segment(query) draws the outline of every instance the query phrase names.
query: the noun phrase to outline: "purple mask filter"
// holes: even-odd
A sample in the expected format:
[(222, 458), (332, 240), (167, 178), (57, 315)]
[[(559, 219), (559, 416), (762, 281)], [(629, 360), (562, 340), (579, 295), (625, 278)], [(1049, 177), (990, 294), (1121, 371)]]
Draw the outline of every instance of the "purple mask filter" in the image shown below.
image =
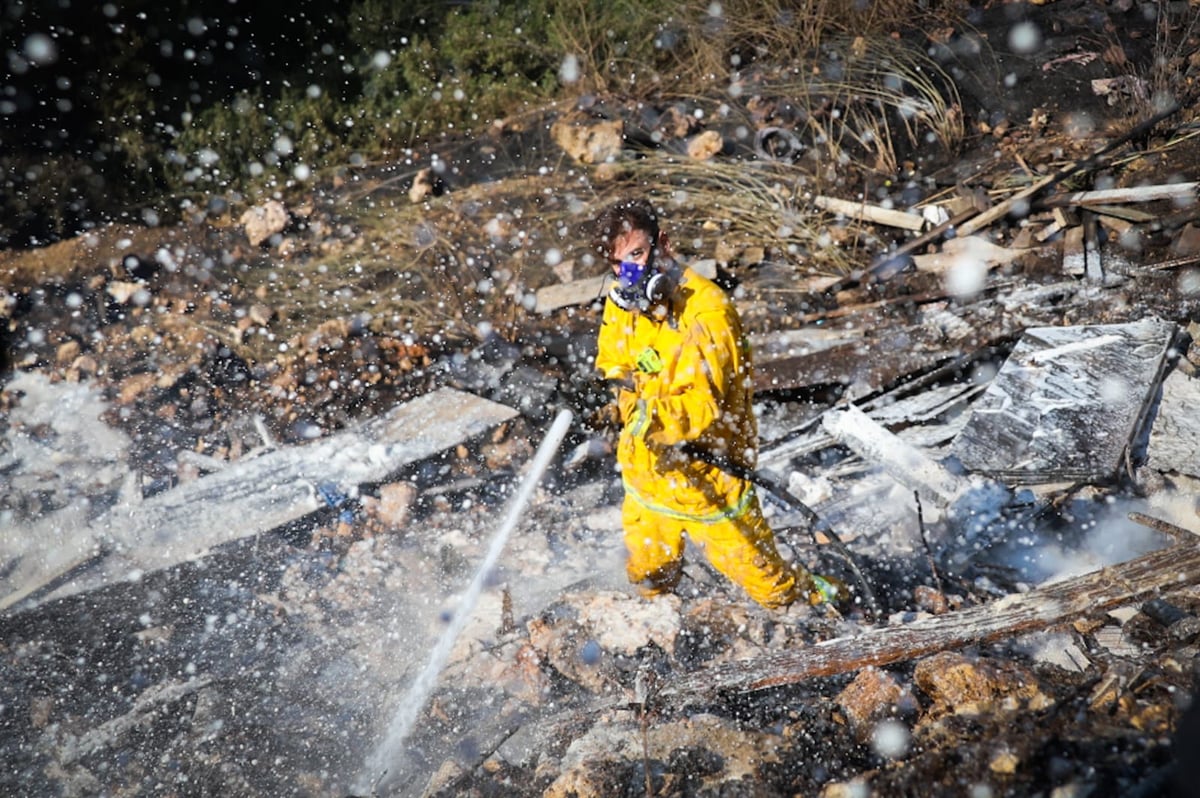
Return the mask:
[(642, 279), (647, 267), (645, 265), (628, 261), (624, 261), (619, 264), (618, 281), (622, 287), (632, 287), (638, 285)]

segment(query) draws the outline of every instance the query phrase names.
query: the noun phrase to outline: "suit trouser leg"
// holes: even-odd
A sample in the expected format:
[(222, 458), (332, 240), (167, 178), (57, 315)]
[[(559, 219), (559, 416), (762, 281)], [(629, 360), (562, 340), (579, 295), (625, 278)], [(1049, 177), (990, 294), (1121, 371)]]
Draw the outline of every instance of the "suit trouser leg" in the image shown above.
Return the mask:
[(702, 547), (713, 566), (736, 584), (740, 585), (753, 600), (767, 608), (785, 606), (795, 601), (801, 593), (807, 572), (786, 562), (778, 552), (773, 532), (763, 517), (758, 506), (753, 505), (739, 517), (709, 524), (693, 523), (687, 525), (686, 531), (696, 544)]
[(673, 590), (678, 583), (682, 572), (682, 560), (684, 547), (683, 526), (678, 520), (648, 510), (632, 499), (626, 498), (622, 511), (625, 544), (627, 549), (626, 571), (630, 582), (638, 586), (643, 595), (654, 595)]

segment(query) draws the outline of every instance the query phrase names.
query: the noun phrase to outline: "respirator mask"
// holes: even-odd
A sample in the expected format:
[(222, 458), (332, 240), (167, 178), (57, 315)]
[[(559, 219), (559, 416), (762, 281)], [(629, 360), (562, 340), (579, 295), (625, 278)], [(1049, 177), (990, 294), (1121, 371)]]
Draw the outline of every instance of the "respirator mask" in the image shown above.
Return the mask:
[(645, 265), (629, 261), (620, 262), (616, 283), (608, 295), (620, 308), (629, 311), (636, 310), (645, 311), (661, 302), (667, 294), (668, 283), (667, 276), (654, 267), (654, 250)]

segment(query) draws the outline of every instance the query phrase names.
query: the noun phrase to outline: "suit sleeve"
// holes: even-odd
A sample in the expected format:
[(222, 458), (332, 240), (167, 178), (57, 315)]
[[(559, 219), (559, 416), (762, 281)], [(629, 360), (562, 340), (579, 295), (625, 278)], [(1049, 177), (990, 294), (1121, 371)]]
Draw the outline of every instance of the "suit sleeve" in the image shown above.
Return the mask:
[(605, 379), (625, 379), (629, 377), (633, 369), (627, 349), (626, 337), (621, 332), (627, 326), (619, 316), (624, 312), (606, 300), (602, 321), (597, 340), (598, 346), (595, 364)]

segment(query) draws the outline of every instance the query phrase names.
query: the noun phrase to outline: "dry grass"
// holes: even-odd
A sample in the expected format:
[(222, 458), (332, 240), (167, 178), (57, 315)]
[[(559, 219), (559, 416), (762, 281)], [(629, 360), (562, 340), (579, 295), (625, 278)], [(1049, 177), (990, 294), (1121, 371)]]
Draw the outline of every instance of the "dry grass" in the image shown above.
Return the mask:
[[(623, 165), (626, 181), (620, 188), (646, 193), (672, 211), (677, 244), (703, 258), (715, 238), (733, 246), (766, 246), (775, 259), (797, 264), (803, 273), (841, 275), (853, 270), (864, 257), (845, 246), (872, 240), (866, 227), (850, 223), (834, 227), (832, 218), (809, 207), (808, 198), (821, 193), (844, 194), (856, 181), (873, 175), (891, 179), (901, 169), (899, 147), (925, 148), (932, 142), (948, 151), (957, 150), (965, 134), (954, 87), (935, 62), (905, 43), (889, 38), (869, 42), (861, 38), (830, 37), (820, 49), (792, 69), (764, 77), (753, 85), (756, 96), (763, 104), (798, 109), (798, 118), (777, 123), (791, 128), (808, 147), (803, 157), (780, 160), (698, 160), (656, 152)], [(723, 126), (742, 124), (748, 131), (760, 126), (742, 96), (736, 105), (710, 95), (687, 98), (698, 106), (723, 107)]]
[(338, 208), (344, 220), (358, 232), (356, 239), (340, 251), (303, 260), (272, 284), (272, 293), (287, 310), (284, 333), (307, 330), (313, 318), (357, 317), (377, 332), (429, 341), (432, 336), (447, 344), (476, 341), (493, 332), (509, 338), (524, 319), (536, 288), (560, 280), (552, 269), (566, 259), (577, 240), (577, 229), (596, 202), (592, 190), (567, 174), (552, 173), (536, 177), (524, 176), (473, 185), (415, 204), (395, 193), (362, 196)]
[(867, 3), (850, 0), (730, 0), (717, 4), (701, 0), (685, 0), (680, 16), (687, 34), (683, 39), (688, 50), (681, 55), (680, 82), (697, 90), (736, 71), (764, 64), (783, 65), (808, 62), (815, 53), (837, 38), (861, 36), (884, 41), (898, 31), (940, 24), (957, 17), (959, 10), (950, 4), (917, 4), (907, 0), (883, 0)]
[(871, 40), (857, 37), (832, 39), (808, 63), (807, 71), (795, 70), (794, 76), (769, 84), (770, 91), (797, 99), (809, 112), (803, 124), (812, 139), (835, 163), (855, 162), (866, 169), (893, 175), (899, 167), (898, 145), (918, 147), (934, 142), (948, 152), (956, 150), (964, 136), (962, 113), (954, 85), (931, 58), (893, 39)]
[(1192, 92), (1190, 75), (1194, 75), (1196, 67), (1200, 65), (1200, 9), (1193, 2), (1183, 7), (1162, 0), (1158, 0), (1155, 32), (1154, 59), (1147, 77), (1148, 93), (1141, 108), (1143, 115), (1150, 115), (1168, 106), (1172, 100), (1180, 100)]
[(686, 254), (701, 257), (713, 255), (708, 249), (722, 239), (732, 247), (759, 246), (767, 248), (775, 259), (797, 264), (810, 274), (841, 274), (850, 271), (852, 254), (837, 246), (829, 234), (830, 217), (807, 207), (808, 173), (795, 165), (771, 162), (734, 162), (702, 161), (658, 155), (629, 164), (629, 175), (634, 186), (667, 209), (676, 244)]

